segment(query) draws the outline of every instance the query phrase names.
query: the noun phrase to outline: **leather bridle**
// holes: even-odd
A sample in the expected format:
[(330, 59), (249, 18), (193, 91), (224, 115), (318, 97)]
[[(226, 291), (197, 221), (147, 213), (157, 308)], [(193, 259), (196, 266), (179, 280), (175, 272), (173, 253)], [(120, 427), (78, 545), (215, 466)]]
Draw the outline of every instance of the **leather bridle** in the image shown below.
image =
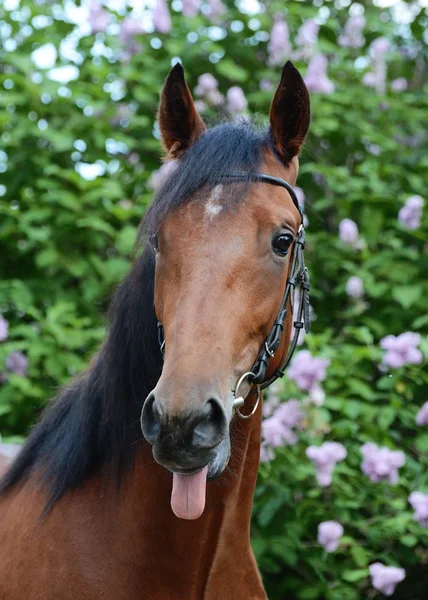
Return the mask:
[[(299, 336), (302, 329), (308, 334), (310, 327), (310, 308), (309, 301), (310, 283), (308, 273), (304, 263), (305, 232), (303, 221), (303, 214), (293, 187), (283, 179), (262, 173), (232, 172), (224, 175), (222, 179), (233, 181), (246, 182), (250, 181), (266, 183), (282, 187), (287, 190), (300, 215), (301, 221), (294, 244), (291, 267), (284, 294), (277, 316), (267, 337), (250, 371), (242, 375), (235, 388), (235, 400), (233, 406), (240, 417), (246, 419), (254, 414), (258, 405), (261, 391), (269, 386), (279, 378), (283, 377), (285, 370), (289, 364), (297, 346)], [(269, 362), (279, 347), (288, 311), (287, 305), (289, 304), (293, 314), (293, 302), (292, 293), (298, 285), (300, 289), (298, 310), (297, 308), (296, 319), (293, 323), (294, 333), (288, 352), (280, 365), (269, 378), (265, 379)], [(256, 403), (250, 414), (246, 415), (241, 413), (239, 409), (244, 404), (245, 398), (238, 396), (238, 389), (247, 377), (255, 387), (258, 395)], [(158, 337), (162, 355), (165, 350), (165, 343), (162, 323), (158, 322)]]

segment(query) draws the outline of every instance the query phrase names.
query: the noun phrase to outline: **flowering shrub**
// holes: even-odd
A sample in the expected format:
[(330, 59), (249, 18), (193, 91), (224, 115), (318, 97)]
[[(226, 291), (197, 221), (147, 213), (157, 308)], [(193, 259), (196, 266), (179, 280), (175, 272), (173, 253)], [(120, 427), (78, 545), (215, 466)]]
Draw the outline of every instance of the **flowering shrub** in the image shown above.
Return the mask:
[(230, 112), (232, 119), (267, 114), (283, 61), (292, 57), (311, 89), (312, 125), (300, 161), (299, 198), (304, 206), (307, 231), (306, 258), (312, 285), (311, 334), (299, 336), (299, 349), (284, 381), (268, 393), (263, 426), (262, 463), (255, 497), (252, 530), (253, 545), (270, 600), (363, 600), (392, 594), (395, 599), (424, 599), (428, 588), (427, 563), (428, 428), (427, 317), (428, 228), (426, 174), (428, 164), (426, 11), (416, 2), (385, 8), (386, 2), (277, 1), (185, 0), (121, 3), (97, 1), (57, 3), (8, 0), (0, 4), (0, 429), (5, 442), (23, 439), (42, 407), (70, 377), (84, 368), (104, 336), (104, 315), (113, 289), (130, 265), (138, 223), (158, 185), (174, 171), (174, 161), (161, 165), (156, 114), (160, 88), (173, 61), (182, 59), (190, 87), (208, 124), (216, 121), (218, 113)]

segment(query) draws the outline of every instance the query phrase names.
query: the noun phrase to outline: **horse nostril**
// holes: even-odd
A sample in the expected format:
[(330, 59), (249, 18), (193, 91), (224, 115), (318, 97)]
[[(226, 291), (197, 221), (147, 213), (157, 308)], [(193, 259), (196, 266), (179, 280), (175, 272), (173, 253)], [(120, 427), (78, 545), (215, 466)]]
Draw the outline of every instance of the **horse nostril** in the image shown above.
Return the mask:
[(159, 436), (160, 430), (160, 426), (161, 410), (159, 404), (156, 400), (154, 395), (150, 394), (145, 401), (141, 412), (140, 423), (142, 432), (147, 441), (153, 445)]
[(223, 407), (220, 401), (215, 398), (211, 398), (205, 405), (193, 430), (192, 435), (192, 443), (194, 447), (205, 448), (215, 448), (224, 438), (227, 431), (227, 418)]

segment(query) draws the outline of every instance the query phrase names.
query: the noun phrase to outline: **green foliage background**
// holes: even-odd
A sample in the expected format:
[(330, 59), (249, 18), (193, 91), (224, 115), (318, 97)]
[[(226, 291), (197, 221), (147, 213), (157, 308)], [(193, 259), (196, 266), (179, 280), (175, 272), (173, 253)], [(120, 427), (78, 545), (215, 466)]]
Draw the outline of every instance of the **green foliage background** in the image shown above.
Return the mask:
[[(227, 12), (214, 27), (204, 15), (184, 19), (180, 11), (172, 11), (173, 28), (170, 34), (145, 33), (137, 38), (143, 49), (129, 59), (121, 57), (121, 42), (113, 27), (109, 34), (77, 34), (68, 9), (74, 4), (24, 0), (14, 11), (0, 6), (0, 167), (0, 312), (10, 323), (9, 339), (0, 345), (0, 372), (11, 350), (23, 351), (29, 362), (28, 378), (11, 375), (0, 387), (0, 431), (5, 439), (16, 440), (25, 435), (42, 407), (70, 377), (84, 368), (104, 336), (104, 315), (114, 287), (129, 267), (137, 226), (153, 195), (147, 181), (160, 162), (160, 148), (155, 122), (159, 91), (175, 56), (182, 60), (191, 89), (201, 74), (210, 71), (218, 80), (221, 93), (236, 84), (245, 90), (251, 113), (267, 114), (273, 93), (259, 89), (262, 78), (277, 82), (280, 69), (268, 67), (267, 41), (255, 38), (256, 30), (270, 32), (276, 11), (285, 16), (293, 39), (304, 18), (317, 17), (322, 21), (317, 49), (329, 56), (329, 75), (337, 88), (332, 95), (312, 95), (313, 122), (301, 160), (299, 184), (306, 193), (306, 212), (309, 219), (307, 256), (312, 282), (312, 302), (317, 318), (305, 343), (312, 353), (332, 360), (325, 383), (326, 404), (311, 409), (299, 444), (278, 450), (276, 460), (261, 467), (253, 519), (253, 544), (270, 598), (346, 600), (375, 597), (368, 576), (368, 565), (376, 560), (406, 568), (407, 578), (398, 588), (394, 598), (424, 599), (427, 588), (428, 532), (415, 522), (406, 498), (414, 490), (428, 492), (428, 429), (415, 426), (415, 415), (428, 396), (426, 364), (383, 373), (379, 368), (382, 355), (378, 341), (385, 335), (417, 330), (424, 336), (420, 347), (427, 359), (428, 235), (427, 210), (420, 229), (409, 232), (397, 221), (397, 214), (408, 195), (426, 195), (428, 87), (427, 82), (426, 10), (416, 4), (411, 23), (397, 25), (390, 10), (365, 1), (264, 2), (258, 14), (248, 15), (229, 0)], [(397, 486), (370, 483), (361, 472), (359, 447), (367, 440), (405, 451), (407, 460)], [(304, 449), (326, 439), (339, 441), (347, 447), (348, 459), (337, 467), (331, 488), (319, 489)], [(362, 85), (370, 43), (382, 34), (393, 44), (387, 56), (388, 90), (385, 97)], [(57, 66), (77, 63), (79, 77), (64, 86), (35, 68), (30, 53), (48, 41), (58, 49)], [(365, 48), (341, 48), (336, 41), (347, 17), (365, 9)], [(336, 554), (326, 554), (315, 541), (317, 524), (330, 518), (340, 521), (346, 533)], [(347, 216), (357, 222), (363, 244), (358, 251), (345, 245), (338, 238), (338, 222)], [(365, 283), (365, 300), (349, 300), (344, 288), (350, 275), (358, 275)], [(94, 180), (83, 179), (75, 169), (78, 162), (98, 163), (105, 172)], [(392, 94), (389, 81), (399, 77), (409, 79), (409, 90)], [(283, 383), (284, 398), (303, 397), (291, 381)], [(75, 40), (75, 55), (64, 55), (66, 43)], [(111, 12), (112, 21), (119, 23), (126, 11)], [(304, 73), (307, 64), (295, 62)]]

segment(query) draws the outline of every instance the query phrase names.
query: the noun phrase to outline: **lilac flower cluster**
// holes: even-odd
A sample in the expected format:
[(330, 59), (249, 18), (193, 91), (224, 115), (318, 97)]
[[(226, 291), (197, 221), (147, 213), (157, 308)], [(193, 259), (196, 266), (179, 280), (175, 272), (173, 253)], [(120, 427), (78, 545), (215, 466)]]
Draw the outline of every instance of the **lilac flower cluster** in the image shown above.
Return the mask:
[(9, 324), (7, 320), (1, 315), (0, 316), (0, 342), (6, 341), (8, 337), (8, 330)]
[(344, 218), (339, 224), (339, 236), (342, 241), (347, 244), (355, 248), (357, 248), (359, 244), (359, 233), (357, 224), (352, 220), (348, 218)]
[(414, 230), (419, 228), (422, 215), (422, 209), (424, 205), (424, 200), (420, 195), (416, 195), (408, 197), (404, 205), (400, 210), (398, 216), (399, 221), (409, 230)]
[(344, 532), (343, 526), (339, 522), (335, 521), (326, 521), (318, 524), (318, 534), (317, 539), (319, 544), (323, 546), (326, 551), (330, 553), (336, 551), (339, 545), (342, 536)]
[(422, 353), (417, 347), (419, 345), (421, 338), (420, 334), (410, 332), (406, 332), (397, 336), (389, 335), (381, 339), (380, 343), (380, 347), (387, 351), (383, 357), (383, 363), (387, 366), (393, 368), (398, 368), (408, 364), (420, 364), (423, 358)]
[(305, 413), (301, 406), (300, 402), (296, 400), (290, 400), (290, 401), (282, 403), (274, 410), (273, 414), (262, 422), (262, 436), (265, 444), (271, 447), (275, 447), (294, 444), (298, 439), (293, 429), (299, 427), (302, 421), (305, 417)]
[(218, 82), (212, 74), (208, 73), (205, 73), (198, 77), (198, 83), (194, 90), (196, 96), (201, 99), (198, 102), (197, 108), (202, 112), (205, 108), (205, 102), (214, 105), (220, 104), (223, 100), (223, 96), (218, 89)]
[(288, 377), (295, 382), (298, 388), (304, 391), (309, 392), (318, 386), (318, 384), (325, 379), (326, 371), (330, 361), (326, 359), (314, 357), (308, 350), (302, 350), (296, 355), (291, 364), (288, 373)]
[(140, 23), (139, 23), (130, 17), (125, 17), (120, 24), (119, 38), (123, 46), (123, 54), (125, 59), (129, 59), (133, 55), (142, 51), (142, 47), (140, 43), (135, 40), (135, 36), (144, 33), (144, 30)]
[(358, 299), (364, 295), (364, 286), (363, 282), (361, 278), (356, 276), (352, 276), (347, 280), (346, 287), (346, 294), (352, 298)]
[(401, 92), (406, 90), (408, 86), (408, 82), (407, 81), (404, 77), (394, 79), (391, 83), (391, 87), (392, 91), (397, 92)]
[(365, 40), (364, 36), (362, 34), (365, 24), (365, 17), (362, 15), (354, 15), (349, 17), (345, 25), (342, 33), (338, 39), (338, 43), (343, 47), (351, 47), (356, 48), (364, 46)]
[(295, 42), (296, 42), (297, 50), (293, 56), (297, 60), (310, 58), (312, 56), (318, 40), (319, 26), (314, 19), (307, 19), (303, 23), (298, 32)]
[(423, 405), (419, 411), (416, 416), (416, 424), (419, 425), (428, 425), (428, 401), (423, 404)]
[(90, 5), (89, 10), (88, 22), (91, 27), (93, 34), (105, 32), (107, 28), (110, 23), (110, 16), (108, 12), (103, 8), (98, 0), (92, 0)]
[(405, 579), (405, 570), (401, 568), (390, 566), (386, 566), (379, 562), (369, 565), (369, 570), (373, 587), (387, 596), (391, 596), (394, 592), (396, 585)]
[(290, 41), (288, 25), (281, 16), (277, 15), (274, 18), (275, 21), (271, 32), (268, 46), (269, 58), (269, 63), (271, 66), (282, 65), (290, 55), (292, 50)]
[(306, 74), (304, 78), (308, 90), (315, 93), (330, 94), (334, 91), (335, 87), (332, 81), (328, 78), (327, 69), (328, 62), (327, 57), (321, 54), (318, 54), (313, 57), (309, 63)]
[(228, 11), (226, 7), (221, 0), (208, 0), (207, 9), (207, 10), (206, 14), (210, 17), (214, 19), (217, 17), (219, 17)]
[(182, 0), (182, 14), (187, 17), (191, 17), (196, 16), (196, 15), (199, 11), (200, 10), (201, 0)]
[(157, 32), (165, 34), (170, 32), (172, 27), (171, 18), (167, 2), (166, 0), (157, 0), (157, 3), (153, 9), (152, 14), (153, 26)]
[(227, 92), (226, 99), (227, 97), (227, 106), (230, 112), (235, 115), (241, 113), (245, 111), (248, 105), (248, 103), (243, 91), (240, 87), (236, 86), (232, 86)]
[(370, 48), (372, 59), (372, 70), (366, 73), (363, 78), (363, 84), (369, 87), (373, 87), (377, 94), (384, 94), (386, 87), (386, 77), (387, 73), (385, 55), (388, 51), (390, 47), (389, 41), (383, 37), (379, 37), (373, 41)]
[(409, 495), (408, 501), (414, 510), (414, 519), (420, 523), (424, 527), (428, 527), (428, 495), (421, 492), (414, 492)]
[(393, 451), (385, 447), (379, 447), (371, 442), (367, 442), (360, 448), (363, 455), (363, 461), (361, 467), (364, 474), (367, 475), (372, 482), (388, 481), (391, 484), (396, 484), (398, 481), (398, 468), (402, 467), (405, 463), (405, 454), (401, 451)]
[[(28, 361), (24, 354), (18, 351), (13, 351), (7, 358), (5, 363), (6, 371), (23, 377), (27, 376), (28, 365)], [(7, 381), (7, 373), (0, 373), (0, 382), (3, 383)]]
[(157, 170), (153, 172), (147, 183), (147, 184), (153, 191), (157, 192), (164, 184), (167, 180), (175, 171), (179, 164), (179, 160), (171, 160), (166, 162)]
[(306, 455), (313, 463), (316, 469), (316, 478), (318, 482), (322, 487), (326, 487), (330, 485), (332, 481), (332, 474), (337, 463), (342, 461), (347, 457), (347, 452), (345, 448), (341, 443), (335, 442), (325, 442), (320, 446), (309, 446), (306, 450)]

